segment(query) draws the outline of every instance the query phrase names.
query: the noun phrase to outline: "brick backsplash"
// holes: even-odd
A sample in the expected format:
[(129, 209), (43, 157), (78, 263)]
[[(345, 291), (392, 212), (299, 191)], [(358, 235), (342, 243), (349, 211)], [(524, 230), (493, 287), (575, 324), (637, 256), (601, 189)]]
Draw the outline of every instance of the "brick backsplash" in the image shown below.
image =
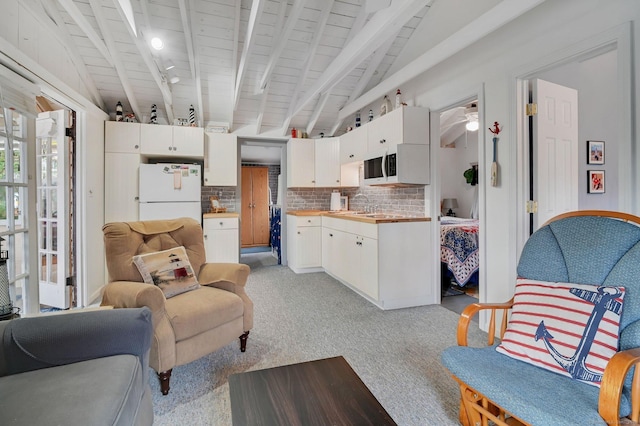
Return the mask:
[[(344, 188), (340, 189), (341, 194), (349, 197), (349, 210), (365, 210), (367, 202), (363, 197), (353, 198), (359, 191), (368, 198), (370, 207), (376, 207), (379, 212), (394, 212), (411, 215), (425, 215), (425, 195), (424, 186), (408, 187), (381, 187), (367, 186), (358, 188)], [(288, 188), (287, 193), (287, 210), (328, 210), (330, 206), (330, 199), (333, 188)]]

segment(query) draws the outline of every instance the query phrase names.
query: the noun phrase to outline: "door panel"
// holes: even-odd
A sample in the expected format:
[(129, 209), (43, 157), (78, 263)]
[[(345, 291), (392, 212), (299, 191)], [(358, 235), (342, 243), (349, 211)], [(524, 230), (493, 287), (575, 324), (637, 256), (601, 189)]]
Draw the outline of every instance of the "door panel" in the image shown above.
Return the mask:
[(241, 217), (242, 221), (241, 226), (241, 243), (242, 247), (258, 246), (269, 246), (270, 239), (268, 172), (268, 167), (242, 167), (241, 175), (242, 179), (241, 190), (242, 210)]
[(536, 79), (533, 83), (532, 92), (533, 102), (538, 104), (538, 114), (533, 117), (534, 165), (532, 169), (533, 177), (533, 199), (538, 201), (538, 213), (534, 215), (534, 230), (556, 215), (569, 211), (578, 210), (578, 94), (576, 90), (542, 80)]

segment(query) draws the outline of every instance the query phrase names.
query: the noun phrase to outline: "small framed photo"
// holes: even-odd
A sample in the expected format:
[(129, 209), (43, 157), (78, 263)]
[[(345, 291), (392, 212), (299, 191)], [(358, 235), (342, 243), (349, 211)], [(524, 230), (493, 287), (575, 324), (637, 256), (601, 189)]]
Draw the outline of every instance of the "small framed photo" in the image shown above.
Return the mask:
[(605, 163), (605, 141), (587, 141), (588, 146), (587, 153), (588, 156), (587, 160), (587, 164), (601, 165)]
[(605, 170), (588, 170), (588, 193), (605, 193)]

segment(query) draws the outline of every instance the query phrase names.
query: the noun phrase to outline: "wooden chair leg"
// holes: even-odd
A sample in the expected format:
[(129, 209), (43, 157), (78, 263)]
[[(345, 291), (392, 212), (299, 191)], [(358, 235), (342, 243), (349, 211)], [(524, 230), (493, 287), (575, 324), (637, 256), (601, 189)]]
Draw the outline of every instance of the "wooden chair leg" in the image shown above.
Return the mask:
[(157, 373), (160, 381), (161, 391), (162, 395), (166, 395), (169, 393), (170, 387), (170, 379), (172, 371), (172, 369), (169, 369), (169, 370), (162, 372)]
[(241, 352), (245, 352), (246, 350), (246, 346), (249, 333), (249, 331), (246, 331), (246, 332), (242, 334), (239, 338), (240, 338), (240, 348)]

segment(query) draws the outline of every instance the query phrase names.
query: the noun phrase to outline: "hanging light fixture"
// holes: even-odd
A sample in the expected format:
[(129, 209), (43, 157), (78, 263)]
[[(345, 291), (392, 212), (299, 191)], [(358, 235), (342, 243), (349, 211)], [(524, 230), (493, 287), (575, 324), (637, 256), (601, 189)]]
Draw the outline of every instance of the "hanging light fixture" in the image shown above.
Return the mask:
[(476, 131), (479, 129), (478, 114), (477, 104), (473, 103), (473, 104), (465, 109), (465, 115), (467, 119), (466, 128), (469, 131)]

